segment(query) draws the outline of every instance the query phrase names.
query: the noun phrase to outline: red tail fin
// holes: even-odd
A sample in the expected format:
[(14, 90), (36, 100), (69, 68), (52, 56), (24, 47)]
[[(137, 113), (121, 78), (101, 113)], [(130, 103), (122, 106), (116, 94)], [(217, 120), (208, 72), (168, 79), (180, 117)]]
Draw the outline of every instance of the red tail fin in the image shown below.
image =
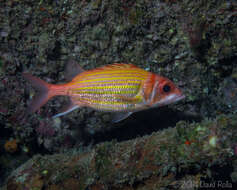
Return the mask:
[(50, 93), (50, 88), (52, 85), (47, 83), (42, 80), (27, 73), (23, 73), (23, 77), (32, 84), (33, 87), (37, 92), (30, 103), (26, 111), (27, 114), (32, 113), (33, 113), (36, 111), (48, 101), (53, 95), (54, 94)]

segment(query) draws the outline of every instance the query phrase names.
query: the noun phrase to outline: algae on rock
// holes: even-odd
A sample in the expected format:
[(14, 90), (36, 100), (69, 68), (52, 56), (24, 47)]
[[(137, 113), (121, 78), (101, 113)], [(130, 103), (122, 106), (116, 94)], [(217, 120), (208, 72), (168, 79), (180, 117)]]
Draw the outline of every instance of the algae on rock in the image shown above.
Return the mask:
[[(37, 188), (46, 190), (55, 189), (69, 189), (73, 190), (84, 189), (156, 189), (170, 187), (178, 189), (190, 180), (199, 187), (206, 180), (220, 180), (215, 172), (215, 168), (224, 169), (230, 167), (230, 162), (235, 163), (237, 158), (234, 149), (236, 145), (237, 133), (237, 114), (233, 115), (220, 115), (214, 120), (205, 120), (199, 123), (189, 123), (182, 121), (178, 122), (175, 128), (169, 128), (159, 132), (154, 133), (150, 135), (123, 142), (118, 143), (114, 141), (102, 143), (91, 149), (85, 152), (77, 152), (76, 150), (68, 153), (42, 156), (38, 155), (33, 158), (16, 170), (8, 179), (5, 190), (11, 190), (15, 189), (20, 190)], [(236, 171), (230, 172), (225, 174), (228, 179), (234, 178)], [(234, 181), (229, 181), (229, 185), (234, 186)]]

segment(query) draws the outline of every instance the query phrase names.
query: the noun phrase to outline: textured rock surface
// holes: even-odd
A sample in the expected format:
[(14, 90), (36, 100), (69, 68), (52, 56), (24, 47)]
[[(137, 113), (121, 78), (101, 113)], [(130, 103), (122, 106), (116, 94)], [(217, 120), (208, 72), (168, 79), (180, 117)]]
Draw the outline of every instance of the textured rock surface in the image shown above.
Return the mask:
[[(72, 190), (83, 189), (122, 189), (155, 189), (167, 188), (178, 189), (193, 189), (204, 185), (204, 183), (210, 184), (209, 178), (213, 180), (211, 183), (219, 183), (225, 184), (229, 179), (228, 186), (234, 189), (237, 184), (230, 180), (230, 176), (235, 179), (236, 168), (228, 171), (227, 169), (237, 161), (237, 156), (234, 150), (237, 137), (237, 115), (228, 116), (222, 115), (215, 120), (206, 120), (200, 123), (189, 124), (182, 121), (178, 122), (175, 128), (169, 128), (159, 132), (153, 133), (150, 135), (123, 142), (118, 143), (114, 141), (102, 143), (90, 150), (83, 150), (73, 149), (69, 152), (62, 154), (57, 154), (46, 156), (36, 155), (15, 171), (10, 176), (4, 189), (9, 190), (40, 189), (48, 190), (53, 189), (68, 189)], [(224, 179), (221, 173), (226, 173)]]
[[(236, 66), (237, 56), (237, 5), (235, 1), (219, 0), (221, 1), (163, 0), (88, 0), (77, 1), (73, 0), (37, 1), (2, 0), (0, 6), (0, 131), (0, 185), (10, 171), (37, 153), (55, 153), (66, 150), (70, 147), (79, 148), (83, 145), (94, 144), (108, 140), (116, 139), (122, 141), (149, 134), (160, 129), (175, 125), (178, 120), (197, 121), (207, 118), (213, 118), (222, 113), (227, 114), (236, 112), (236, 102), (237, 70)], [(34, 91), (22, 80), (21, 72), (29, 72), (49, 82), (56, 83), (63, 83), (65, 79), (64, 69), (66, 62), (76, 62), (85, 69), (89, 69), (115, 62), (121, 62), (132, 63), (145, 69), (168, 77), (181, 87), (186, 95), (186, 99), (178, 104), (163, 108), (135, 114), (126, 121), (116, 125), (110, 123), (110, 114), (95, 111), (83, 108), (57, 120), (50, 119), (51, 116), (57, 113), (66, 98), (59, 97), (52, 100), (37, 113), (24, 120), (19, 119)], [(18, 144), (18, 151), (12, 155), (4, 150), (4, 144), (10, 140), (15, 140)]]

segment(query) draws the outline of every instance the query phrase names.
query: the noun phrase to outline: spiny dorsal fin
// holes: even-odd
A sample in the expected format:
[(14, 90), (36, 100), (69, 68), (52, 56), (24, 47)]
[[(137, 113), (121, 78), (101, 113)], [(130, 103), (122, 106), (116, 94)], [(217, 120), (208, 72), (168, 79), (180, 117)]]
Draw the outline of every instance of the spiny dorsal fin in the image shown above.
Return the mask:
[(141, 69), (140, 68), (132, 64), (120, 63), (114, 63), (112, 64), (111, 64), (97, 68), (99, 70), (106, 70), (121, 69), (135, 68), (139, 69), (137, 68)]
[(118, 63), (114, 63), (112, 64), (111, 64), (100, 67), (90, 70), (82, 72), (79, 76), (78, 74), (75, 78), (73, 78), (72, 82), (77, 81), (84, 78), (84, 76), (86, 76), (89, 72), (90, 74), (94, 73), (94, 74), (103, 72), (116, 71), (129, 69), (133, 68), (131, 69), (137, 69), (144, 70), (132, 64)]

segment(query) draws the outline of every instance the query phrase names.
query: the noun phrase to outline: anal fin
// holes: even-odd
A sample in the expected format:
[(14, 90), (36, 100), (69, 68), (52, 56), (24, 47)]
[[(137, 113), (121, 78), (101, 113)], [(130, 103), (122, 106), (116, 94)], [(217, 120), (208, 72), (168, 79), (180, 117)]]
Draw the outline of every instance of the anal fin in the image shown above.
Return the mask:
[(79, 106), (75, 104), (70, 100), (70, 102), (64, 106), (64, 108), (60, 111), (61, 112), (57, 114), (52, 117), (53, 119), (67, 114), (68, 113), (69, 113), (74, 110), (80, 107), (81, 106)]

